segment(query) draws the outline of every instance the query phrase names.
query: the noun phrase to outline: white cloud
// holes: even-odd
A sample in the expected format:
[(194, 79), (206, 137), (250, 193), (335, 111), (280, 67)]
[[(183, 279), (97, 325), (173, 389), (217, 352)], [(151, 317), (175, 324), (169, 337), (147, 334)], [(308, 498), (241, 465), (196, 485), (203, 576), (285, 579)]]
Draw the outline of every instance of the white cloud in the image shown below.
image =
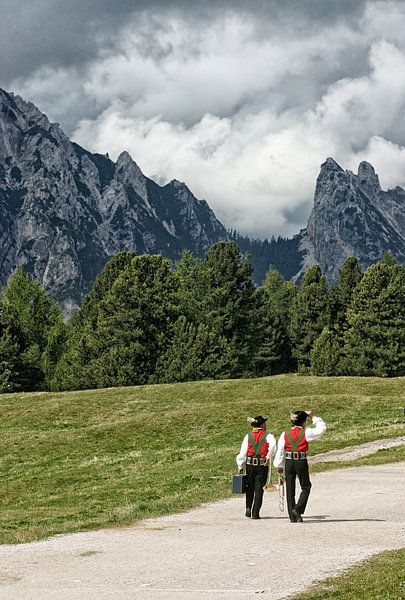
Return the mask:
[(346, 168), (357, 169), (357, 162), (366, 159), (373, 163), (383, 183), (391, 186), (404, 183), (405, 107), (405, 42), (402, 33), (405, 27), (405, 7), (397, 2), (370, 2), (361, 21), (351, 25), (335, 22), (314, 27), (288, 22), (271, 22), (258, 24), (252, 16), (224, 13), (214, 21), (193, 23), (178, 16), (168, 16), (164, 22), (143, 17), (126, 25), (113, 47), (82, 68), (46, 70), (16, 82), (16, 87), (25, 97), (36, 100), (42, 110), (50, 110), (52, 118), (69, 123), (75, 140), (91, 150), (110, 154), (114, 159), (123, 149), (128, 150), (146, 174), (163, 182), (175, 178), (183, 180), (198, 197), (206, 199), (225, 225), (253, 235), (292, 234), (306, 224), (302, 220), (303, 206), (309, 213), (319, 166), (330, 154)]
[(369, 162), (373, 165), (378, 165), (377, 172), (379, 173), (380, 183), (383, 189), (394, 188), (398, 186), (405, 188), (405, 149), (404, 147), (386, 140), (378, 136), (373, 136), (370, 139), (366, 149), (359, 155), (353, 155), (352, 164), (358, 164), (361, 160), (365, 160)]
[(141, 156), (140, 167), (149, 175), (163, 182), (173, 177), (185, 181), (197, 196), (207, 198), (218, 215), (226, 225), (234, 227), (243, 232), (263, 236), (280, 233), (295, 234), (298, 224), (288, 224), (284, 210), (294, 210), (313, 196), (314, 174), (319, 166), (319, 156), (326, 156), (330, 146), (318, 137), (307, 139), (307, 129), (297, 121), (294, 126), (282, 128), (265, 113), (234, 118), (221, 118), (207, 114), (197, 123), (189, 128), (157, 118), (147, 120), (128, 118), (122, 112), (120, 105), (115, 104), (99, 117), (98, 121), (87, 121), (82, 123), (75, 136), (81, 143), (85, 140), (92, 140), (92, 149), (103, 153), (107, 147), (114, 158), (125, 148), (135, 157)]

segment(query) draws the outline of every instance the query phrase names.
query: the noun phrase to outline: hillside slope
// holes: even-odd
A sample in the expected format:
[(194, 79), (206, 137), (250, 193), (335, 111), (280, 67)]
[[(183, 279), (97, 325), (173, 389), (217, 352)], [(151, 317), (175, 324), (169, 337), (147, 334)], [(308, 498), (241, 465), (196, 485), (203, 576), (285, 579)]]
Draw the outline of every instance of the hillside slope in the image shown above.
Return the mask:
[(288, 423), (291, 410), (311, 408), (326, 420), (329, 431), (312, 446), (312, 454), (378, 439), (403, 435), (402, 399), (405, 395), (405, 379), (299, 377), (293, 375), (259, 379), (211, 381), (63, 393), (6, 394), (0, 396), (1, 423), (0, 465), (1, 469), (0, 492), (0, 543), (29, 541), (57, 533), (90, 529), (133, 522), (145, 517), (181, 511), (208, 501), (230, 496), (230, 478), (236, 467), (235, 458), (247, 428), (246, 417), (262, 413), (269, 418), (268, 426), (277, 437)]

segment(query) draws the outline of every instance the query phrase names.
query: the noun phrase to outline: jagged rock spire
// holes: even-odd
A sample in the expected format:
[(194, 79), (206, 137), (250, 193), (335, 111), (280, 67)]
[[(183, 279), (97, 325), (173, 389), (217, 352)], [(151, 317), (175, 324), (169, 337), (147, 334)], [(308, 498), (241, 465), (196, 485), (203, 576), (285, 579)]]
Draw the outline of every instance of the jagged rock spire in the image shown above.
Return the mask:
[(373, 196), (381, 190), (379, 178), (375, 171), (374, 167), (370, 163), (363, 161), (359, 164), (358, 171), (358, 181), (361, 188), (366, 193), (370, 196)]

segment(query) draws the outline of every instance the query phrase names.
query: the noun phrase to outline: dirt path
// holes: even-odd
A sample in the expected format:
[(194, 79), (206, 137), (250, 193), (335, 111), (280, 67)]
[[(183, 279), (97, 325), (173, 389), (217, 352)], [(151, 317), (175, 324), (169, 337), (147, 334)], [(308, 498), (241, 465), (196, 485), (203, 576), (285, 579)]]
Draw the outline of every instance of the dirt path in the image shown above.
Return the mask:
[(376, 552), (405, 545), (403, 498), (405, 494), (405, 463), (341, 470), (312, 475), (313, 488), (304, 524), (292, 524), (278, 509), (278, 494), (266, 493), (260, 521), (244, 518), (244, 499), (240, 497), (207, 505), (189, 512), (145, 521), (133, 527), (60, 536), (45, 541), (15, 546), (0, 546), (0, 598), (6, 600), (96, 600), (113, 599), (160, 600), (251, 599), (261, 597), (272, 599), (283, 598)]
[(401, 437), (377, 440), (359, 445), (355, 446), (348, 446), (339, 450), (331, 451), (313, 456), (309, 460), (311, 463), (322, 462), (348, 461), (353, 460), (376, 453), (377, 451), (399, 446), (405, 444), (405, 436), (399, 436)]

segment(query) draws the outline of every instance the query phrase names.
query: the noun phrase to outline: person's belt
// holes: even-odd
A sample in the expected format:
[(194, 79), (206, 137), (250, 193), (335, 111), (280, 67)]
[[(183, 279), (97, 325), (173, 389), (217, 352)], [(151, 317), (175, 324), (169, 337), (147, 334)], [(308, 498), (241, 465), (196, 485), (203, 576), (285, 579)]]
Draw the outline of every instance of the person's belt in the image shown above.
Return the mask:
[(247, 456), (246, 463), (247, 465), (258, 466), (260, 465), (261, 466), (266, 464), (267, 460), (266, 458), (248, 457)]
[(285, 458), (288, 459), (298, 460), (307, 458), (307, 453), (305, 452), (292, 452), (286, 451), (285, 454)]

